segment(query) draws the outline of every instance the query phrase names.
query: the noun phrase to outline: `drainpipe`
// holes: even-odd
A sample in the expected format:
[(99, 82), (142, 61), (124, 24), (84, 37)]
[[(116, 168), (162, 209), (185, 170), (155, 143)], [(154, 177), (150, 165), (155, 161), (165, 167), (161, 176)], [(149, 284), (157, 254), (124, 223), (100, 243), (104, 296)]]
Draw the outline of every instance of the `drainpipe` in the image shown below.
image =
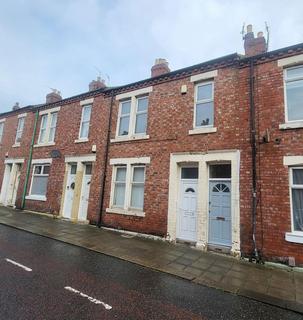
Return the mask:
[(250, 261), (256, 260), (257, 264), (261, 261), (261, 257), (259, 256), (259, 252), (257, 248), (256, 239), (256, 224), (257, 202), (257, 184), (256, 161), (257, 150), (256, 143), (256, 132), (255, 115), (254, 92), (254, 59), (250, 59), (249, 78), (249, 85), (250, 91), (249, 89), (250, 107), (250, 132), (251, 136), (250, 143), (251, 141), (252, 158), (252, 228), (252, 233), (253, 247), (253, 252), (250, 258)]
[(23, 210), (25, 206), (25, 200), (27, 189), (29, 178), (30, 171), (32, 159), (33, 149), (36, 132), (38, 119), (39, 115), (39, 111), (37, 110), (35, 114), (34, 126), (33, 131), (30, 148), (28, 161), (27, 164), (26, 174), (24, 186), (22, 196), (21, 209)]
[(104, 173), (102, 179), (101, 185), (102, 189), (101, 188), (100, 203), (100, 210), (97, 225), (99, 229), (102, 225), (102, 211), (103, 207), (105, 190), (106, 176), (108, 160), (108, 154), (110, 141), (111, 127), (112, 110), (114, 101), (114, 89), (111, 94), (111, 98), (109, 114), (108, 123), (108, 130), (107, 135), (106, 146), (104, 156), (104, 162), (103, 160), (104, 166)]

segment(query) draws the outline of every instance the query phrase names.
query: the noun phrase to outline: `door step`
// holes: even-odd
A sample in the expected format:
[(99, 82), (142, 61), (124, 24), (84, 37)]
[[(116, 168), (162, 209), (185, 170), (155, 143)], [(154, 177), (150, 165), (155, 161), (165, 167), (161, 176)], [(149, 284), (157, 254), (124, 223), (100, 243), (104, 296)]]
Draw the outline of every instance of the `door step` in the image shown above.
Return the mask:
[(224, 246), (211, 244), (208, 244), (207, 248), (209, 251), (213, 251), (226, 254), (230, 254), (231, 250), (231, 247)]

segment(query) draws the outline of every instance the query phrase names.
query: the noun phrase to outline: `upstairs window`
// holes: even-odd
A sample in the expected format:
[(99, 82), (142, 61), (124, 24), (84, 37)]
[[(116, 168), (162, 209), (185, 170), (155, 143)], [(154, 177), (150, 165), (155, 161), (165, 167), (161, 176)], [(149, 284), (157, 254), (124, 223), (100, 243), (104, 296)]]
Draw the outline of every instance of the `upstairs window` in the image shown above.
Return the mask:
[(142, 136), (146, 135), (147, 127), (148, 103), (148, 96), (136, 97), (134, 96), (129, 99), (120, 102), (119, 108), (117, 136), (122, 137)]
[(24, 127), (25, 119), (25, 117), (20, 117), (19, 119), (18, 117), (18, 122), (16, 134), (15, 140), (15, 144), (20, 144), (21, 140)]
[(210, 82), (206, 82), (197, 84), (195, 88), (195, 128), (208, 127), (213, 127), (214, 123), (214, 82), (212, 81)]
[(1, 122), (0, 123), (0, 142), (1, 144), (3, 139), (4, 125), (4, 121), (3, 121)]
[(89, 129), (91, 114), (91, 110), (92, 106), (90, 105), (86, 105), (82, 107), (82, 115), (81, 119), (80, 128), (79, 139), (87, 139), (89, 134)]
[(299, 121), (303, 121), (303, 66), (298, 66), (286, 69), (285, 69), (284, 73), (285, 87), (286, 111), (286, 122)]
[(55, 136), (57, 121), (57, 117), (58, 113), (57, 112), (53, 112), (51, 113), (43, 114), (41, 118), (40, 132), (39, 135), (38, 143), (41, 144), (53, 143), (55, 140)]

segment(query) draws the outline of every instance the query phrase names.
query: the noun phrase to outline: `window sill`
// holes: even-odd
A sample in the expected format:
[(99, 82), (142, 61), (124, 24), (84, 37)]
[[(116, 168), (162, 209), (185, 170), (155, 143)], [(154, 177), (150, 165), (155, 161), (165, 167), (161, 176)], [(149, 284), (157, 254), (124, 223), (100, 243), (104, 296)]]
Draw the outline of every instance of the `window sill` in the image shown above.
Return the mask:
[(207, 127), (203, 128), (195, 128), (191, 130), (189, 130), (189, 135), (202, 134), (213, 133), (217, 132), (217, 128), (215, 127)]
[(89, 139), (87, 138), (81, 138), (77, 139), (73, 142), (76, 143), (84, 143), (89, 141)]
[(137, 140), (143, 140), (151, 138), (148, 136), (150, 135), (135, 135), (131, 136), (127, 136), (115, 137), (115, 138), (110, 140), (111, 143), (121, 142)]
[(293, 121), (295, 122), (290, 122), (282, 124), (279, 125), (279, 129), (281, 130), (294, 129), (299, 128), (303, 128), (303, 121)]
[(145, 217), (145, 212), (139, 211), (132, 211), (119, 208), (107, 208), (106, 211), (107, 213), (111, 213), (125, 215), (132, 216)]
[(16, 144), (12, 145), (13, 148), (20, 147), (20, 143), (14, 143)]
[(27, 198), (25, 199), (30, 200), (41, 201), (45, 201), (47, 200), (46, 196), (36, 195), (29, 195), (25, 197)]
[(55, 142), (48, 142), (50, 143), (46, 143), (36, 144), (34, 146), (35, 148), (40, 147), (54, 146), (55, 144)]
[(285, 233), (285, 240), (289, 242), (295, 243), (299, 243), (303, 244), (303, 232), (289, 232)]

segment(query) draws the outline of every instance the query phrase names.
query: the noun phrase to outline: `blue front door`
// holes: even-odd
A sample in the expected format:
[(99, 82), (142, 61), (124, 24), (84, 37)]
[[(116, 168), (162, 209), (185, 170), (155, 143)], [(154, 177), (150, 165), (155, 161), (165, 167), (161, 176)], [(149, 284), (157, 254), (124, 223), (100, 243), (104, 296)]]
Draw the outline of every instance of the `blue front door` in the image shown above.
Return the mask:
[(231, 246), (231, 182), (222, 180), (223, 181), (210, 181), (209, 188), (209, 242), (210, 244), (226, 246)]

